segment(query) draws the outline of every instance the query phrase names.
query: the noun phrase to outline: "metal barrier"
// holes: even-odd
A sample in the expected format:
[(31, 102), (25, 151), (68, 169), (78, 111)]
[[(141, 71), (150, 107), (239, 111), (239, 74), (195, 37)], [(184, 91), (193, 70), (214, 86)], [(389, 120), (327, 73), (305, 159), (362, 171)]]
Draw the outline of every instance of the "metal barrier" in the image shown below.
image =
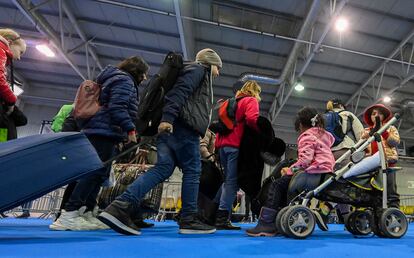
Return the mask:
[(168, 214), (169, 214), (173, 215), (178, 213), (181, 208), (181, 182), (176, 182), (168, 180), (164, 182), (163, 187), (163, 192), (161, 197), (161, 201), (160, 208), (158, 214), (155, 218), (156, 221), (165, 221), (165, 218), (166, 220)]
[[(62, 200), (63, 194), (66, 187), (62, 187), (41, 197), (37, 199), (32, 201), (30, 207), (27, 207), (31, 214), (36, 213), (41, 215), (37, 215), (38, 218), (44, 218), (46, 219), (57, 214), (59, 212), (60, 204)], [(22, 212), (27, 208), (23, 208), (22, 206), (17, 207), (8, 212), (16, 216), (15, 212)]]
[(400, 198), (400, 208), (406, 215), (409, 221), (410, 222), (414, 222), (414, 195), (401, 195)]

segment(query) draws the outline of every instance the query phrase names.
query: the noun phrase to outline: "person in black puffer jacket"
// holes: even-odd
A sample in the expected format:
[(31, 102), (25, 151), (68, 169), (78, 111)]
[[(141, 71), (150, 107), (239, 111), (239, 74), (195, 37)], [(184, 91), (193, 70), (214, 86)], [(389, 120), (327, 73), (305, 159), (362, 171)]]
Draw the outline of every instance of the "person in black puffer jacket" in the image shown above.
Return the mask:
[[(141, 58), (134, 56), (126, 59), (116, 66), (107, 66), (98, 76), (96, 81), (101, 87), (100, 103), (102, 107), (90, 120), (82, 124), (82, 130), (96, 150), (102, 161), (106, 161), (112, 157), (115, 151), (115, 146), (123, 140), (128, 140), (128, 143), (137, 142), (134, 121), (137, 113), (138, 105), (137, 88), (141, 81), (145, 79), (149, 68), (148, 64)], [(86, 178), (80, 179), (77, 183), (59, 218), (49, 227), (54, 230), (85, 230), (98, 229), (102, 224), (94, 216), (86, 216), (83, 214), (92, 214), (91, 208), (95, 205), (86, 205), (86, 201), (91, 199), (95, 200), (99, 192), (101, 185), (109, 176), (109, 169), (104, 168), (99, 170), (94, 174)], [(80, 208), (84, 206), (87, 206), (85, 212)]]

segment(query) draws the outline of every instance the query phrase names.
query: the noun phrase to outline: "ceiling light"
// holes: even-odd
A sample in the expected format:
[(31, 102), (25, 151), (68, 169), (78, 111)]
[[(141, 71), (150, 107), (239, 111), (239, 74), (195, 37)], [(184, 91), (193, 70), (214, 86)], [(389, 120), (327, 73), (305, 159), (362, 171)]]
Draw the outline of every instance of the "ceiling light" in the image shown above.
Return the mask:
[(388, 96), (386, 96), (383, 98), (383, 102), (385, 103), (389, 103), (391, 100), (392, 99)]
[(55, 54), (49, 46), (45, 44), (38, 44), (40, 45), (36, 45), (36, 49), (43, 54), (48, 57), (55, 57)]
[(342, 18), (338, 18), (335, 23), (335, 27), (337, 31), (341, 32), (345, 31), (348, 27), (348, 21), (346, 19)]
[(297, 84), (296, 84), (294, 89), (299, 92), (303, 91), (305, 88), (300, 80), (298, 80)]

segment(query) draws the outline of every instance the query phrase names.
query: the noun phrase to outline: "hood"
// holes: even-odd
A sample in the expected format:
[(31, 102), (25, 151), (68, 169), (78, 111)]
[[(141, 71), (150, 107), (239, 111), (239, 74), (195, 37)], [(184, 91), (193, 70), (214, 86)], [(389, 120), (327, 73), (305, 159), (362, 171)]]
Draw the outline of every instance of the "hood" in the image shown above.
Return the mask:
[(374, 124), (371, 119), (371, 116), (373, 109), (379, 109), (383, 111), (385, 115), (383, 123), (385, 123), (389, 121), (393, 116), (393, 114), (391, 110), (386, 106), (382, 104), (376, 104), (367, 108), (364, 113), (363, 117), (366, 124), (371, 127), (375, 125)]
[(128, 76), (134, 81), (132, 77), (127, 73), (114, 66), (110, 65), (109, 65), (105, 67), (97, 77), (96, 80), (97, 83), (101, 85), (105, 83), (108, 79), (115, 77), (113, 76), (122, 75), (126, 75)]
[(322, 129), (318, 127), (312, 127), (304, 132), (299, 136), (298, 141), (303, 137), (308, 135), (312, 135), (324, 143), (328, 146), (332, 147), (335, 141), (335, 139), (332, 134), (323, 129)]
[(0, 36), (0, 49), (4, 50), (8, 59), (7, 65), (10, 61), (13, 57), (13, 55), (10, 49), (8, 42), (4, 37)]

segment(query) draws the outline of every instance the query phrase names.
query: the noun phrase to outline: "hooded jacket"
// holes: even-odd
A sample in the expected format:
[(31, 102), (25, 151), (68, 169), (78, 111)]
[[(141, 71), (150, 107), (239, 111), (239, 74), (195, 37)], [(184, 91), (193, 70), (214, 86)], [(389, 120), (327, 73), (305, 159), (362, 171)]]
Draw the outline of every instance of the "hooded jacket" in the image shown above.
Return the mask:
[(332, 153), (331, 148), (335, 140), (333, 136), (328, 132), (320, 128), (316, 127), (312, 127), (304, 132), (299, 136), (297, 141), (298, 147), (298, 158), (297, 162), (292, 165), (289, 169), (287, 173), (289, 175), (293, 175), (292, 168), (303, 170), (307, 173), (315, 174), (322, 173), (328, 173), (333, 172), (335, 161), (334, 157)]
[[(391, 125), (381, 136), (382, 143), (388, 163), (391, 164), (398, 162), (398, 153), (396, 148), (400, 142), (400, 137), (397, 128)], [(365, 128), (365, 132), (370, 132), (374, 125), (373, 121), (371, 119), (371, 114), (374, 109), (381, 109), (385, 115), (382, 123), (384, 124), (390, 120), (393, 116), (391, 110), (384, 105), (380, 104), (375, 104), (375, 105), (368, 107), (364, 114), (364, 122), (370, 127)], [(374, 142), (368, 146), (366, 150), (367, 155), (371, 155), (375, 154), (378, 150), (377, 145), (376, 147), (376, 142)]]
[(99, 135), (111, 138), (117, 141), (120, 141), (126, 138), (128, 132), (135, 130), (134, 121), (137, 115), (138, 106), (137, 93), (137, 86), (132, 76), (116, 67), (112, 66), (107, 66), (98, 76), (96, 81), (101, 87), (100, 103), (102, 107), (83, 127), (82, 131), (86, 134)]
[(17, 97), (15, 96), (13, 92), (10, 88), (9, 84), (7, 81), (7, 73), (6, 66), (9, 65), (13, 57), (13, 55), (11, 51), (8, 43), (6, 39), (1, 36), (0, 37), (0, 103), (5, 101), (6, 105), (12, 105), (17, 101)]

